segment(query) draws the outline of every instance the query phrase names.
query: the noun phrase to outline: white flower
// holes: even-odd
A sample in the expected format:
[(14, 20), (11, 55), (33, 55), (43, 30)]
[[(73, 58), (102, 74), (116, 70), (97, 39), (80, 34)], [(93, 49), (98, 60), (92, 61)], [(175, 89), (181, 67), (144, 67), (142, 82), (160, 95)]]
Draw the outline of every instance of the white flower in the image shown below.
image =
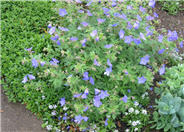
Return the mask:
[(139, 114), (139, 110), (135, 110), (135, 114)]
[(129, 129), (126, 129), (125, 132), (129, 132)]
[(53, 109), (53, 106), (51, 105), (49, 105), (49, 109)]
[(128, 115), (127, 111), (126, 113), (125, 111), (125, 115)]
[(139, 103), (135, 101), (134, 104), (136, 106), (140, 105), (139, 104)]
[(138, 119), (136, 122), (137, 124), (141, 124), (141, 123)]
[(145, 98), (145, 94), (144, 94), (141, 96), (143, 100)]
[(116, 132), (120, 132), (117, 130), (113, 131)]
[(145, 114), (146, 116), (147, 112), (146, 110), (142, 110), (142, 114)]
[(134, 131), (138, 131), (138, 128), (135, 128)]
[(52, 111), (51, 115), (52, 114), (54, 117), (56, 115), (56, 111)]
[(47, 130), (52, 130), (52, 125), (48, 125), (46, 126)]
[(130, 109), (128, 110), (130, 113), (134, 112), (134, 108), (130, 107), (132, 108), (128, 108)]
[(148, 92), (145, 92), (145, 95), (148, 95)]
[(65, 111), (68, 109), (65, 105), (63, 108), (64, 112)]
[(44, 94), (42, 97), (43, 101), (45, 98)]
[(132, 123), (131, 119), (129, 122), (130, 123)]
[(136, 120), (135, 122), (134, 120), (132, 123), (132, 126), (136, 126), (137, 124)]

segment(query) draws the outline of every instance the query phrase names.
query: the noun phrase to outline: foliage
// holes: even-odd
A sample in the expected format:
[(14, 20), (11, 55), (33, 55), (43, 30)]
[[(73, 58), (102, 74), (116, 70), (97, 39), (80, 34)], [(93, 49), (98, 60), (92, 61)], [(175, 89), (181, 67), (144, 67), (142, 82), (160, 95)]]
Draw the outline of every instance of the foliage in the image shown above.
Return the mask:
[(176, 15), (179, 11), (184, 10), (184, 1), (183, 0), (175, 1), (168, 1), (162, 0), (160, 1), (159, 1), (161, 5), (163, 10), (167, 11), (169, 14)]

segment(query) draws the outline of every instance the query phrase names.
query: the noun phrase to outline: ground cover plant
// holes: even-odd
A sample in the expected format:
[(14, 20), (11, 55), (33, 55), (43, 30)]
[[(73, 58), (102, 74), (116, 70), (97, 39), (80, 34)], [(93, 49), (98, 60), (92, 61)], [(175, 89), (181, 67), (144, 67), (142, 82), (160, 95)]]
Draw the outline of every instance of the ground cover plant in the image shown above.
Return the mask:
[[(148, 108), (154, 110), (154, 107), (150, 103), (148, 92), (153, 89), (155, 75), (164, 75), (166, 67), (176, 65), (183, 60), (177, 52), (175, 43), (178, 39), (177, 33), (173, 31), (169, 31), (167, 36), (163, 36), (155, 31), (152, 21), (158, 18), (156, 12), (149, 14), (144, 6), (154, 7), (155, 1), (146, 2), (136, 1), (121, 1), (105, 2), (101, 1), (95, 2), (78, 0), (72, 3), (64, 2), (55, 2), (56, 8), (49, 8), (49, 10), (56, 11), (59, 15), (56, 20), (48, 20), (47, 29), (44, 36), (39, 34), (44, 39), (38, 41), (39, 45), (22, 47), (21, 50), (21, 56), (14, 68), (10, 66), (9, 70), (12, 71), (18, 67), (26, 71), (20, 70), (21, 74), (16, 73), (12, 78), (4, 68), (4, 74), (9, 82), (4, 83), (5, 89), (11, 100), (17, 98), (27, 105), (27, 108), (42, 118), (44, 122), (43, 127), (50, 131), (97, 131), (101, 132), (110, 131), (143, 131), (151, 119), (151, 112)], [(8, 67), (6, 60), (7, 56), (9, 48), (6, 47), (8, 50), (5, 50), (3, 66)], [(16, 74), (17, 81), (11, 85), (10, 81), (12, 81)], [(180, 47), (182, 47), (182, 41), (180, 38)], [(154, 121), (158, 127), (157, 121)], [(151, 127), (146, 129), (150, 131)], [(20, 52), (14, 51), (18, 54)]]

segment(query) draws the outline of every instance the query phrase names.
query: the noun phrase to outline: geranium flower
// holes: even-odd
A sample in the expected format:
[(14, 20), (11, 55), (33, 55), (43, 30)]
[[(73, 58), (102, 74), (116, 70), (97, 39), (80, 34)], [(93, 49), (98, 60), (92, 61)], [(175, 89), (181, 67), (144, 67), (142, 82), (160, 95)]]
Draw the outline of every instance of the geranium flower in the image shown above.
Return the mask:
[(89, 80), (92, 85), (94, 85), (94, 80), (91, 76), (89, 79)]
[(44, 66), (45, 64), (45, 62), (40, 62), (41, 66)]
[(176, 41), (178, 38), (177, 32), (175, 31), (173, 31), (173, 32), (169, 30), (168, 33), (168, 41)]
[(125, 36), (125, 38), (124, 42), (128, 44), (130, 44), (133, 40), (132, 36), (131, 35), (129, 36)]
[(95, 37), (97, 34), (97, 30), (94, 30), (90, 33), (91, 37)]
[(94, 59), (94, 65), (99, 66), (100, 66), (100, 65), (96, 59)]
[(133, 39), (135, 44), (137, 45), (141, 44), (141, 40), (139, 39)]
[(161, 44), (163, 40), (163, 35), (159, 35), (158, 38), (158, 40)]
[(38, 67), (38, 63), (36, 59), (34, 57), (32, 60), (32, 65), (34, 68)]
[(86, 44), (87, 40), (88, 39), (84, 39), (80, 41), (82, 45), (82, 47), (85, 47), (86, 46), (85, 42)]
[(35, 78), (36, 77), (31, 74), (28, 74), (28, 78), (31, 80), (34, 80)]
[(121, 29), (119, 33), (120, 40), (121, 39), (123, 39), (125, 31), (124, 33), (124, 30)]
[(94, 102), (94, 106), (99, 107), (102, 105), (102, 101), (101, 103), (100, 98), (99, 96), (95, 96), (93, 100)]
[(95, 95), (96, 95), (101, 92), (100, 90), (95, 88)]
[(132, 28), (132, 26), (130, 22), (127, 22), (127, 29), (131, 30)]
[(165, 50), (166, 49), (162, 49), (158, 51), (158, 54), (162, 54)]
[(136, 21), (133, 26), (135, 28), (133, 29), (138, 29), (140, 24), (139, 21)]
[(88, 106), (87, 105), (83, 111), (86, 112), (88, 110)]
[(181, 49), (182, 47), (183, 49), (183, 41), (181, 41), (179, 45)]
[(122, 97), (123, 102), (127, 103), (127, 100), (128, 98), (125, 94), (123, 98)]
[(49, 31), (50, 36), (51, 35), (55, 32), (56, 28), (57, 27), (51, 27)]
[(111, 67), (112, 67), (112, 65), (109, 59), (107, 59), (107, 65)]
[(22, 83), (26, 83), (28, 81), (27, 74), (23, 79)]
[(89, 80), (88, 73), (89, 72), (84, 72), (83, 76), (83, 80), (87, 80), (85, 81)]
[(60, 103), (61, 107), (65, 105), (65, 98), (61, 98), (60, 101)]
[(140, 38), (144, 40), (146, 40), (146, 39), (143, 33), (140, 32)]
[(83, 94), (81, 93), (77, 94), (74, 94), (73, 96), (74, 98), (78, 98)]
[(112, 67), (106, 68), (106, 71), (104, 72), (104, 76), (105, 75), (109, 76), (112, 71)]
[(109, 125), (108, 124), (107, 120), (108, 122), (108, 118), (106, 118), (105, 122), (105, 126)]
[(98, 18), (97, 20), (100, 25), (102, 23), (105, 22), (105, 19)]
[(80, 115), (76, 116), (75, 115), (75, 119), (74, 122), (80, 124), (80, 123), (83, 119), (84, 118)]
[(147, 56), (142, 57), (140, 63), (142, 65), (146, 65), (149, 61), (150, 56), (149, 55), (145, 55)]
[(155, 11), (154, 13), (154, 17), (158, 18), (159, 17), (157, 13)]
[(142, 21), (142, 20), (141, 16), (137, 15), (137, 19), (140, 21)]
[(99, 99), (104, 99), (104, 98), (109, 96), (108, 92), (107, 94), (107, 89), (106, 91), (102, 90), (101, 91), (101, 92), (98, 96), (101, 98)]
[(74, 42), (78, 40), (78, 38), (76, 37), (71, 37), (70, 40)]
[(165, 64), (163, 64), (163, 65), (159, 70), (159, 74), (162, 75), (165, 73)]
[(87, 11), (87, 15), (89, 16), (93, 16), (93, 15), (88, 9)]
[(138, 84), (142, 84), (146, 82), (147, 79), (143, 76), (142, 77), (138, 77)]
[(62, 18), (63, 17), (66, 15), (67, 15), (67, 11), (64, 9), (59, 9), (59, 14)]
[(108, 49), (112, 47), (113, 45), (114, 44), (111, 44), (103, 46)]
[(57, 27), (62, 31), (66, 31), (64, 32), (69, 31), (69, 29), (64, 27)]
[(139, 10), (144, 13), (145, 13), (146, 9), (141, 6), (140, 5)]
[(56, 66), (59, 62), (57, 59), (53, 58), (52, 59), (50, 62), (50, 64)]
[(155, 7), (155, 0), (150, 0), (149, 2), (149, 6), (153, 8)]
[(81, 24), (85, 27), (87, 27), (89, 24), (88, 23), (84, 21), (85, 22), (81, 22)]

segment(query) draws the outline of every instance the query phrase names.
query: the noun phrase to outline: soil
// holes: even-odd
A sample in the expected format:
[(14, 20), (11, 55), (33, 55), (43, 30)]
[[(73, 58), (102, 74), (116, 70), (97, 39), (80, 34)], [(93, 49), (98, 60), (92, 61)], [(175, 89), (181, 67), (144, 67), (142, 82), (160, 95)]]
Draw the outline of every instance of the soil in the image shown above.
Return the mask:
[(41, 126), (42, 122), (36, 118), (36, 116), (31, 113), (32, 112), (28, 110), (24, 107), (26, 106), (19, 103), (17, 103), (9, 102), (7, 96), (4, 94), (2, 88), (1, 91), (1, 106), (0, 110), (1, 118), (1, 132), (47, 132)]
[(160, 4), (158, 3), (160, 2), (157, 2), (155, 8), (152, 10), (155, 11), (159, 16), (159, 18), (158, 18), (160, 22), (157, 26), (156, 24), (156, 30), (160, 33), (162, 33), (163, 28), (164, 29), (167, 31), (169, 30), (173, 31), (177, 31), (179, 37), (180, 36), (182, 38), (184, 38), (184, 11), (181, 11), (176, 14), (177, 15), (172, 15), (168, 14), (168, 12), (162, 10), (161, 8), (162, 8)]

